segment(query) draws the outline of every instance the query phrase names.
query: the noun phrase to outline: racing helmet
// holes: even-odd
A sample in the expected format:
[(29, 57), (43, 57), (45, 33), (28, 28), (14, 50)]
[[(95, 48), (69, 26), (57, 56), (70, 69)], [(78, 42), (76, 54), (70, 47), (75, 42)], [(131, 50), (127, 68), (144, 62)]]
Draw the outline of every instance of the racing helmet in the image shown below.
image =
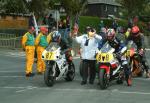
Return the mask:
[(52, 38), (53, 42), (57, 42), (61, 36), (62, 35), (58, 32), (60, 31), (53, 31), (52, 36)]
[(133, 26), (131, 30), (132, 36), (135, 37), (139, 36), (139, 34), (140, 30), (138, 26)]
[(106, 33), (106, 36), (109, 41), (113, 40), (115, 36), (115, 34), (116, 34), (114, 29), (108, 29)]

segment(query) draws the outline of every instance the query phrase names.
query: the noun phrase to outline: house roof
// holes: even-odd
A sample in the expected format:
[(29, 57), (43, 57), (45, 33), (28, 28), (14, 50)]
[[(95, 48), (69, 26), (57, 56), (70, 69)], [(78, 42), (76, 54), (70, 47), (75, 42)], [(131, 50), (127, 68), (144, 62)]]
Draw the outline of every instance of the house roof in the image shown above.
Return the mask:
[(88, 0), (88, 4), (106, 4), (118, 6), (122, 6), (114, 0)]

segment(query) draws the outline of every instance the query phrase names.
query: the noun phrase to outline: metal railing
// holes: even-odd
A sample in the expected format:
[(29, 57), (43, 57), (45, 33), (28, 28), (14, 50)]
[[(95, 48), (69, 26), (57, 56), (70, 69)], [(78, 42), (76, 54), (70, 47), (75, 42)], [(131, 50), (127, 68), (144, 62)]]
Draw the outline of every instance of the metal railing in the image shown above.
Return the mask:
[(8, 34), (0, 33), (0, 48), (9, 48), (14, 49), (21, 48), (21, 42), (22, 36), (18, 37), (15, 36), (17, 35), (12, 34)]

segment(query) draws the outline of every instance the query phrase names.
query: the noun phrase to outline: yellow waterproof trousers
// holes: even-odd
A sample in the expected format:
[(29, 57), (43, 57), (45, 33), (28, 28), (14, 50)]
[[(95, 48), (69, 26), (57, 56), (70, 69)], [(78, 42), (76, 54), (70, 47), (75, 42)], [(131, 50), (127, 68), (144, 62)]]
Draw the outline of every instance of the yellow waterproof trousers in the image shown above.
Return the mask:
[(32, 69), (34, 61), (34, 59), (35, 47), (33, 46), (27, 46), (25, 47), (26, 57), (26, 74), (31, 73), (32, 73)]
[(42, 52), (46, 49), (44, 47), (38, 46), (37, 49), (37, 72), (41, 73), (45, 71), (46, 66), (44, 60), (42, 60)]

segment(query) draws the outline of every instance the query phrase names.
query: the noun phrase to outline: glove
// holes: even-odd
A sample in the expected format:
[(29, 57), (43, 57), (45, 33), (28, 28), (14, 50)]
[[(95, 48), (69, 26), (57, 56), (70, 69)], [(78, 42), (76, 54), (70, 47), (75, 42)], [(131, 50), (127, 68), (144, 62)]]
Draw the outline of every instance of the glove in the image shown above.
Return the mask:
[(142, 49), (141, 50), (140, 48), (139, 53), (141, 56), (144, 54), (144, 50)]

